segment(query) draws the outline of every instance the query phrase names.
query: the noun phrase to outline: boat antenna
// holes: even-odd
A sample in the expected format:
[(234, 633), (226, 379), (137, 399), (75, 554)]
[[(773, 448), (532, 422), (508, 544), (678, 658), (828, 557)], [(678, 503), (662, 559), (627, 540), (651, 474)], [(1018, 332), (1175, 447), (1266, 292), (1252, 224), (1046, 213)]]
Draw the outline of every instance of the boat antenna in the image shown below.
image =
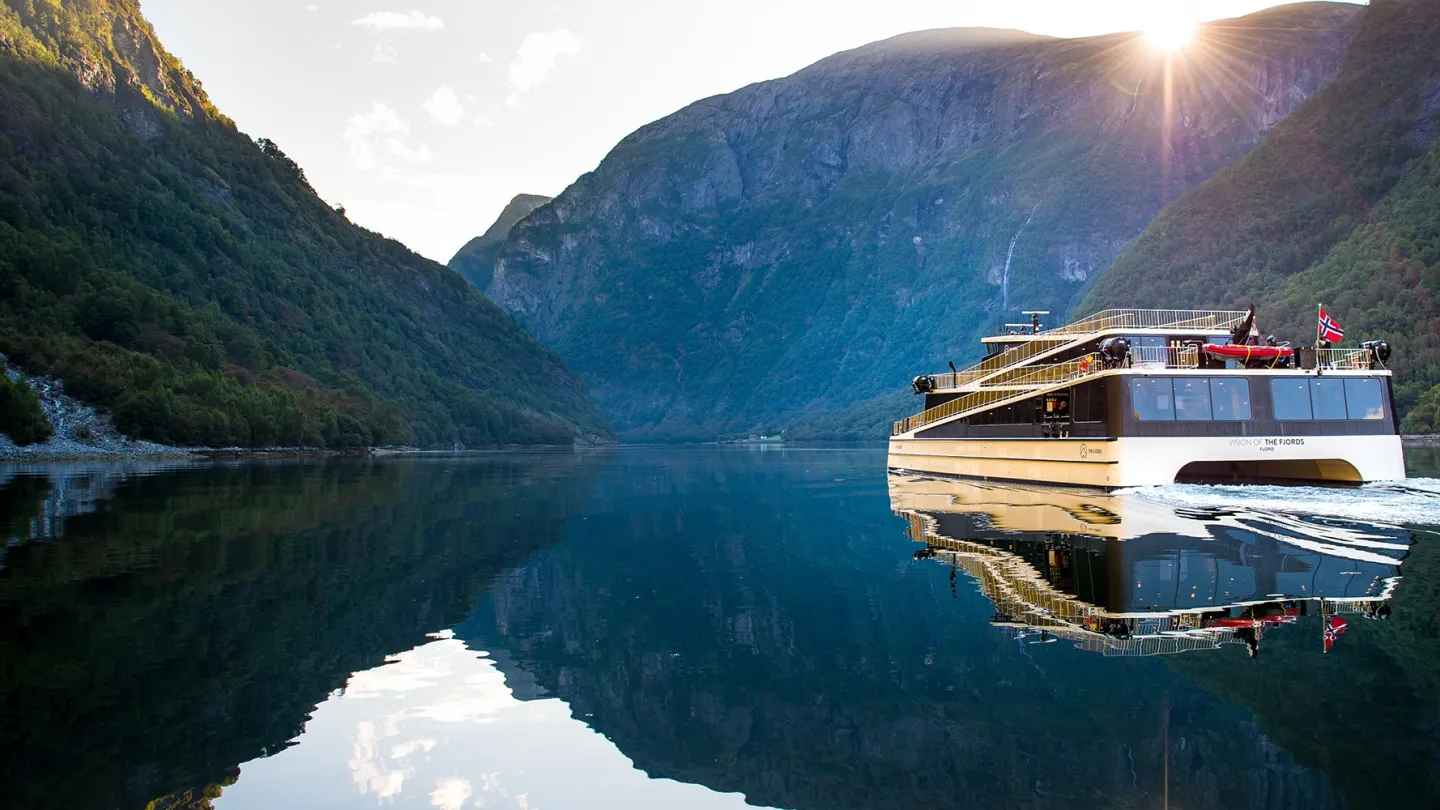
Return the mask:
[(1041, 316), (1047, 316), (1051, 313), (1048, 311), (1023, 311), (1022, 314), (1031, 315), (1031, 320), (1032, 334), (1039, 334), (1041, 330)]

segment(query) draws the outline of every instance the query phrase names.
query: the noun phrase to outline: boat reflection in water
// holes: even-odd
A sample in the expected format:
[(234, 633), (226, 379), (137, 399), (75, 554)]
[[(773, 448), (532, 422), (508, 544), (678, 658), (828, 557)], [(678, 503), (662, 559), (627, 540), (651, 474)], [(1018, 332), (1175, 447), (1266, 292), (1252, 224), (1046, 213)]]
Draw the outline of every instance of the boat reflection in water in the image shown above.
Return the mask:
[(1320, 643), (1328, 650), (1353, 616), (1386, 619), (1410, 545), (1410, 531), (1399, 527), (1359, 526), (1239, 508), (1176, 508), (1139, 495), (995, 484), (891, 475), (889, 485), (892, 510), (909, 521), (908, 536), (926, 547), (915, 552), (916, 558), (932, 558), (965, 572), (996, 607), (991, 624), (1032, 643), (1062, 638), (1081, 648), (1112, 656), (1141, 656), (1214, 649), (1226, 644), (1244, 644), (1252, 656), (1258, 655), (1265, 635), (1306, 615), (1322, 614)]

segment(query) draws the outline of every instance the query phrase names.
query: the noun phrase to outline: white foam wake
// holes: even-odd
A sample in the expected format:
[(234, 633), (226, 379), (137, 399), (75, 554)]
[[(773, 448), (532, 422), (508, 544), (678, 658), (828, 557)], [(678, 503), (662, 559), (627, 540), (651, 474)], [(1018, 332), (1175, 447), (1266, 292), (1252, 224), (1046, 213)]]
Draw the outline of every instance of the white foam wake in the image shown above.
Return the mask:
[(1220, 485), (1194, 485), (1180, 484), (1126, 489), (1116, 493), (1140, 497), (1177, 508), (1232, 508), (1252, 512), (1267, 512), (1346, 519), (1393, 526), (1399, 525), (1440, 527), (1440, 479), (1412, 478), (1401, 481), (1372, 484), (1352, 489), (1278, 486)]

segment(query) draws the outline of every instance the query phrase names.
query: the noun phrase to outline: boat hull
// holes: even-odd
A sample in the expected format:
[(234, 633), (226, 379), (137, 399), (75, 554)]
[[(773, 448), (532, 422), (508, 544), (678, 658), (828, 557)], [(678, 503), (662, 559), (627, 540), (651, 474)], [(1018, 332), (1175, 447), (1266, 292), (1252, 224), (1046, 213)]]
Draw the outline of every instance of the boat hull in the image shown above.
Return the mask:
[(1178, 480), (1215, 483), (1248, 482), (1307, 483), (1349, 485), (1405, 478), (1401, 437), (1394, 435), (1355, 436), (1137, 437), (1085, 439), (921, 439), (898, 437), (890, 440), (888, 466), (891, 470), (976, 479), (1087, 486), (1107, 489), (1170, 484)]

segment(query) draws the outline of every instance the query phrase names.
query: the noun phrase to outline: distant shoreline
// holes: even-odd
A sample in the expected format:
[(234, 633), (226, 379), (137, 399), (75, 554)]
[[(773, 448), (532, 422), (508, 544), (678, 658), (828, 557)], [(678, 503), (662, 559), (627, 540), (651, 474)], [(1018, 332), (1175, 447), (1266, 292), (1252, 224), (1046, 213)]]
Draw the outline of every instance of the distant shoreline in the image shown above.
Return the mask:
[[(649, 442), (596, 445), (524, 445), (518, 444), (474, 447), (461, 449), (427, 449), (408, 447), (374, 447), (351, 451), (310, 448), (249, 449), (243, 448), (169, 448), (165, 450), (128, 452), (98, 451), (91, 453), (33, 453), (0, 451), (0, 464), (38, 464), (75, 462), (186, 461), (192, 462), (334, 458), (389, 458), (407, 456), (458, 456), (487, 453), (525, 451), (575, 451), (653, 448), (708, 447), (727, 448), (783, 448), (788, 447), (809, 448), (829, 446), (876, 447), (885, 445), (886, 439), (869, 440), (808, 440), (767, 443), (727, 443), (719, 442), (659, 443)], [(1440, 447), (1440, 435), (1408, 435), (1401, 437), (1404, 445), (1418, 447)]]
[(167, 448), (163, 450), (138, 450), (133, 452), (98, 450), (94, 452), (35, 452), (31, 453), (0, 450), (0, 464), (26, 464), (86, 461), (104, 462), (153, 461), (223, 461), (334, 458), (379, 458), (403, 456), (451, 456), (506, 451), (529, 450), (569, 451), (613, 448), (619, 445), (516, 445), (475, 446), (462, 449), (427, 449), (404, 447), (374, 447), (346, 451), (321, 448), (286, 448), (264, 449), (230, 448)]

